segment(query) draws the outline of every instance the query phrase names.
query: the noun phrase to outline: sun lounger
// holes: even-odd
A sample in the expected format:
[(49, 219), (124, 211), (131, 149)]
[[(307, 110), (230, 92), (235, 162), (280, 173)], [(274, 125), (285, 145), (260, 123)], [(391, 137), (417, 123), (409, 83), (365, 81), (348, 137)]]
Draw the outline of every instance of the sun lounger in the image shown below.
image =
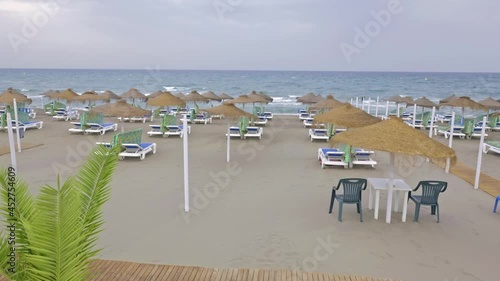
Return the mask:
[(490, 151), (500, 154), (500, 141), (488, 141), (483, 144), (483, 151), (485, 154), (489, 152)]
[(85, 133), (89, 134), (92, 133), (98, 133), (102, 135), (103, 135), (108, 131), (114, 130), (112, 131), (117, 131), (117, 126), (119, 126), (115, 123), (106, 123), (102, 124), (94, 123), (87, 123), (87, 126), (89, 126), (89, 128), (85, 129)]
[(84, 133), (85, 131), (83, 127), (82, 127), (80, 122), (72, 122), (70, 123), (74, 125), (74, 127), (69, 129), (69, 132), (72, 133)]
[[(163, 134), (167, 137), (172, 136), (180, 136), (182, 139), (184, 131), (183, 130), (183, 126), (181, 125), (171, 125), (167, 126), (167, 128), (168, 130)], [(188, 126), (187, 129), (189, 135), (191, 131), (191, 126)]]
[(371, 155), (375, 152), (371, 151), (366, 151), (362, 149), (355, 149), (352, 162), (353, 165), (369, 165), (374, 168), (377, 163), (375, 160), (371, 159)]
[(203, 114), (197, 114), (193, 120), (194, 123), (197, 124), (207, 124), (212, 123), (212, 119), (209, 117), (207, 117)]
[[(19, 127), (26, 129), (36, 128), (38, 129), (42, 129), (43, 125), (43, 121), (35, 121), (25, 122), (17, 121), (17, 125), (15, 120), (13, 120), (12, 123), (12, 127), (15, 131)], [(3, 128), (6, 129), (7, 129), (7, 127)]]
[(153, 118), (148, 116), (144, 116), (142, 117), (127, 117), (121, 118), (123, 117), (118, 117), (118, 120), (125, 122), (127, 121), (130, 122), (136, 122), (138, 121), (144, 123), (148, 120), (146, 119), (151, 119)]
[(437, 120), (442, 123), (448, 123), (450, 122), (452, 118), (452, 114), (447, 114), (443, 115), (437, 115)]
[(255, 137), (259, 139), (259, 141), (262, 137), (263, 133), (263, 128), (259, 127), (246, 127), (247, 131), (244, 135), (244, 139), (248, 137)]
[(413, 120), (410, 120), (406, 121), (407, 124), (412, 127), (416, 129), (424, 129), (424, 126), (422, 122), (424, 121), (420, 120), (415, 120), (415, 125), (413, 125)]
[(263, 114), (268, 120), (272, 120), (273, 118), (273, 113), (271, 112), (264, 112)]
[(261, 115), (258, 120), (253, 122), (255, 126), (256, 125), (261, 126), (265, 126), (267, 124), (268, 120), (266, 117), (262, 117)]
[(319, 149), (318, 150), (318, 159), (321, 163), (321, 167), (325, 169), (325, 166), (343, 166), (344, 168), (348, 168), (348, 163), (344, 161), (344, 152), (342, 152), (335, 148), (321, 148)]
[(500, 131), (500, 122), (497, 122), (497, 124), (491, 126), (491, 130), (496, 131)]
[(156, 143), (142, 143), (138, 144), (122, 144), (122, 147), (126, 150), (118, 154), (121, 159), (123, 159), (127, 157), (139, 157), (141, 161), (142, 160), (145, 159), (146, 154), (150, 153), (151, 151), (154, 155), (156, 152)]
[(315, 140), (324, 140), (328, 141), (330, 138), (327, 133), (327, 130), (325, 129), (309, 129), (309, 136), (312, 143)]
[(146, 133), (150, 136), (158, 136), (156, 135), (163, 136), (164, 134), (165, 133), (161, 131), (161, 125), (150, 125), (148, 126), (152, 129)]
[(73, 110), (68, 112), (69, 111), (63, 110), (57, 110), (59, 111), (55, 111), (55, 115), (53, 117), (54, 120), (58, 120), (59, 121), (64, 120), (62, 121), (67, 121), (75, 119), (79, 119), (80, 116), (78, 112)]
[[(462, 126), (456, 126), (458, 127), (454, 127), (453, 134), (454, 137), (459, 137), (460, 139), (464, 139), (466, 136), (466, 134), (462, 132), (463, 128)], [(448, 129), (438, 129), (437, 133), (440, 134), (444, 135), (445, 138), (449, 138), (450, 134), (450, 128), (446, 128)]]
[[(229, 132), (229, 137), (235, 137), (242, 138), (242, 136), (241, 136), (239, 127), (230, 127)], [(227, 133), (226, 136), (227, 138)]]
[(306, 119), (310, 118), (310, 115), (306, 112), (302, 113), (299, 113), (299, 120), (302, 121), (306, 120)]
[[(467, 139), (471, 139), (473, 137), (480, 138), (482, 133), (482, 127), (475, 127), (471, 133), (472, 134), (466, 135)], [(488, 134), (485, 132), (484, 136), (487, 137), (488, 137)]]

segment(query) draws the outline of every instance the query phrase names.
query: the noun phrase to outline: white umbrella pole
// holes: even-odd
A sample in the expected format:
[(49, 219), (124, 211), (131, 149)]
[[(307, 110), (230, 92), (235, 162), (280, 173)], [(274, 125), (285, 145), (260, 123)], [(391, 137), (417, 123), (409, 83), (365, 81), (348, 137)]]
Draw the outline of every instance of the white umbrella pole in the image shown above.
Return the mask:
[(414, 105), (413, 116), (413, 120), (412, 125), (413, 123), (413, 128), (415, 128), (416, 116), (417, 105), (415, 103)]
[[(433, 131), (434, 124), (435, 112), (435, 107), (433, 107), (432, 110), (431, 116), (431, 120), (429, 132), (429, 136), (431, 139), (433, 135), (432, 131)], [(425, 127), (428, 124), (424, 124)]]
[(358, 109), (359, 105), (359, 99), (357, 96), (356, 99), (355, 105)]
[(367, 113), (370, 114), (371, 104), (371, 98), (368, 98)]
[(389, 180), (388, 185), (389, 183), (388, 190), (387, 206), (386, 213), (386, 223), (390, 223), (391, 221), (392, 206), (393, 196), (394, 173), (394, 168), (395, 162), (394, 157), (395, 159), (394, 153), (390, 153), (390, 163)]
[(364, 97), (361, 101), (361, 109), (364, 110), (365, 110), (365, 102)]
[(353, 105), (353, 98), (350, 99), (350, 104)]
[(386, 111), (385, 113), (386, 119), (389, 115), (389, 101), (386, 101)]
[(17, 104), (16, 99), (13, 99), (14, 115), (16, 126), (16, 137), (18, 148), (18, 152), (21, 152), (20, 133), (20, 129), (21, 129), (19, 125), (18, 118)]
[(230, 125), (228, 122), (227, 135), (227, 161), (229, 164), (230, 160)]
[(188, 155), (188, 132), (187, 115), (184, 115), (183, 122), (183, 145), (184, 167), (184, 194), (185, 212), (189, 212), (189, 184)]
[[(450, 123), (449, 141), (448, 147), (452, 148), (453, 137), (454, 127), (455, 116), (455, 112), (452, 112), (452, 117)], [(450, 167), (450, 158), (448, 158), (446, 163), (446, 167), (445, 172), (448, 173), (449, 173)]]
[(479, 184), (481, 169), (482, 157), (483, 151), (483, 147), (485, 134), (487, 117), (485, 116), (484, 115), (483, 120), (481, 134), (480, 142), (479, 146), (476, 171), (474, 186), (474, 189), (478, 189), (479, 188)]
[(11, 158), (11, 165), (15, 170), (17, 174), (17, 168), (16, 154), (15, 147), (14, 138), (13, 134), (12, 121), (11, 116), (9, 111), (6, 111), (6, 117), (8, 133), (9, 143)]
[(377, 97), (376, 102), (375, 118), (376, 117), (378, 117), (379, 103), (379, 97)]
[(396, 111), (397, 117), (400, 117), (400, 111), (399, 113), (400, 109), (400, 105), (401, 104), (397, 103), (397, 113)]

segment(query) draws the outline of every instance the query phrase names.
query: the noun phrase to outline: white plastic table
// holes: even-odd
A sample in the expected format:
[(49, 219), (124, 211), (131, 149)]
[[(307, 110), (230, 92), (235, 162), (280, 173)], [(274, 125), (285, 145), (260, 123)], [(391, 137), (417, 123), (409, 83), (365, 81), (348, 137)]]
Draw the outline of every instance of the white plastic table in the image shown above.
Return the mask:
[[(367, 181), (369, 189), (369, 209), (372, 210), (373, 208), (373, 203), (375, 203), (374, 218), (378, 220), (379, 205), (380, 197), (380, 190), (389, 191), (389, 179), (385, 178), (368, 178)], [(393, 179), (393, 186), (392, 190), (396, 192), (395, 196), (393, 196), (393, 200), (395, 200), (394, 208), (397, 213), (399, 208), (400, 192), (404, 192), (404, 197), (402, 215), (402, 222), (406, 222), (407, 207), (408, 199), (408, 193), (413, 189), (401, 179)], [(391, 200), (388, 200), (387, 205), (387, 211), (386, 222), (390, 223), (392, 211), (392, 204)], [(373, 195), (373, 191), (375, 191), (375, 198)]]

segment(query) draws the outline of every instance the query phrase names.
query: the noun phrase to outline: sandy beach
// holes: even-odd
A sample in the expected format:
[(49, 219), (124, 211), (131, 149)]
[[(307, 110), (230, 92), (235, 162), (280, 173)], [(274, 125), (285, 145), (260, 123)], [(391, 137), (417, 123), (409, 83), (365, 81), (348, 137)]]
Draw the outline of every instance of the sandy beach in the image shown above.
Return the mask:
[[(422, 206), (419, 223), (413, 223), (415, 204), (409, 202), (407, 222), (401, 222), (401, 214), (393, 212), (391, 225), (385, 223), (386, 193), (382, 193), (379, 220), (375, 220), (368, 206), (368, 190), (363, 192), (364, 222), (360, 222), (354, 205), (344, 205), (343, 222), (337, 221), (338, 207), (336, 203), (333, 214), (328, 214), (331, 190), (341, 177), (388, 177), (390, 169), (388, 152), (376, 152), (373, 158), (379, 162), (376, 168), (365, 167), (322, 169), (317, 159), (317, 149), (329, 145), (323, 141), (310, 142), (306, 130), (296, 116), (275, 116), (264, 129), (263, 140), (231, 140), (231, 162), (226, 164), (226, 120), (217, 120), (207, 125), (193, 125), (189, 140), (191, 212), (187, 215), (184, 210), (182, 139), (176, 138), (147, 137), (150, 124), (158, 124), (159, 120), (143, 123), (124, 123), (125, 130), (143, 128), (143, 141), (158, 143), (157, 153), (146, 157), (144, 161), (128, 158), (119, 162), (114, 178), (112, 197), (105, 207), (105, 230), (98, 241), (103, 250), (101, 258), (151, 263), (233, 268), (288, 268), (329, 273), (352, 274), (408, 280), (498, 280), (498, 273), (494, 269), (500, 259), (500, 214), (492, 213), (494, 198), (452, 174), (448, 174), (433, 164), (422, 161), (410, 166), (407, 158), (398, 157), (397, 175), (414, 188), (420, 180), (441, 180), (449, 182), (447, 191), (440, 195), (441, 223), (437, 223), (429, 208)], [(18, 154), (19, 175), (29, 183), (34, 193), (43, 184), (56, 184), (58, 172), (63, 179), (74, 173), (96, 141), (111, 141), (113, 132), (103, 136), (70, 134), (68, 130), (71, 126), (70, 122), (55, 121), (39, 112), (36, 119), (45, 121), (42, 130), (29, 130), (22, 142), (44, 144)], [(453, 144), (460, 161), (475, 168), (479, 141), (454, 139)], [(500, 180), (498, 166), (500, 155), (490, 153), (483, 156), (483, 172)], [(10, 155), (0, 155), (0, 166), (9, 166)], [(489, 132), (488, 140), (500, 140), (500, 132)], [(7, 145), (7, 133), (0, 132), (1, 146)], [(438, 140), (447, 143), (443, 136), (437, 136)]]

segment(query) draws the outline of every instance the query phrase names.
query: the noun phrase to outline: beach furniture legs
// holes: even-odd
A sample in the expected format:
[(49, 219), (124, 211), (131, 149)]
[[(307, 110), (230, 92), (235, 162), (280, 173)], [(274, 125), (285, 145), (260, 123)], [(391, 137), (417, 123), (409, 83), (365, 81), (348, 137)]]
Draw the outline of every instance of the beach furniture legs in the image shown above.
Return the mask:
[(495, 214), (497, 209), (498, 203), (500, 200), (500, 196), (497, 196), (495, 202), (493, 211)]
[(404, 196), (403, 206), (402, 215), (402, 222), (406, 222), (407, 211), (408, 203), (408, 199), (409, 195), (408, 191), (405, 191)]
[(373, 209), (373, 188), (370, 184), (369, 189), (369, 198), (368, 209), (371, 210)]
[(378, 219), (379, 208), (380, 198), (380, 190), (376, 190), (375, 201), (375, 208), (374, 217), (377, 221)]
[(333, 188), (332, 192), (330, 205), (329, 212), (331, 215), (332, 211), (334, 205), (335, 197), (335, 191)]

